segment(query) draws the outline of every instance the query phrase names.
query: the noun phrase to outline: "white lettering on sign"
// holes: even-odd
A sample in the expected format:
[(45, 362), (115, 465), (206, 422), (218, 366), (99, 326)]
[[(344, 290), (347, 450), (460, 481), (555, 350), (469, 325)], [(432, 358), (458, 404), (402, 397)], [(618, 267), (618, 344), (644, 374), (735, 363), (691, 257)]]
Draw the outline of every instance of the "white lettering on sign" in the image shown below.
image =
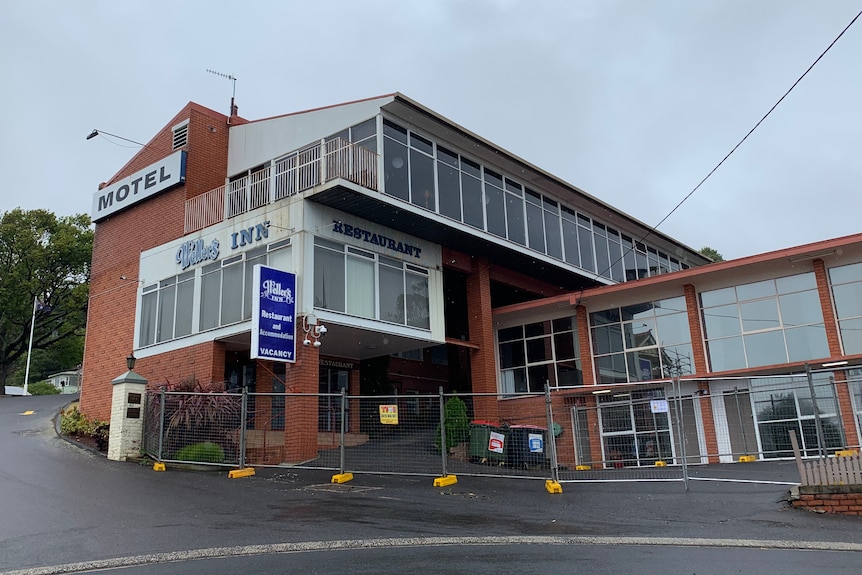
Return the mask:
[(93, 197), (92, 218), (95, 223), (116, 212), (182, 183), (185, 181), (186, 151), (180, 150), (161, 160), (119, 181), (96, 192)]
[(290, 289), (282, 287), (281, 283), (271, 280), (266, 280), (262, 286), (261, 296), (271, 301), (290, 304), (294, 303), (293, 295)]

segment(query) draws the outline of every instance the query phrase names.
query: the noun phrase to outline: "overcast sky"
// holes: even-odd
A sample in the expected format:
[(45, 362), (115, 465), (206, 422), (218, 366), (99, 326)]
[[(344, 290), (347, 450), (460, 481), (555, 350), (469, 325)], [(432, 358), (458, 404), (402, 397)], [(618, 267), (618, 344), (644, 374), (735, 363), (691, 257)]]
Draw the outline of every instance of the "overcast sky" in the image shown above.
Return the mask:
[[(135, 153), (136, 146), (108, 138), (84, 139), (95, 128), (145, 143), (189, 101), (227, 113), (232, 82), (205, 72), (209, 68), (237, 76), (236, 97), (241, 116), (255, 119), (399, 91), (470, 130), (648, 224), (656, 225), (743, 137), (862, 8), (862, 0), (611, 1), (607, 0), (409, 0), (232, 2), (31, 0), (1, 3), (2, 137), (0, 141), (0, 210), (46, 208), (61, 216), (90, 212), (93, 192)], [(862, 200), (862, 21), (861, 17), (742, 147), (659, 229), (692, 247), (712, 246), (729, 259), (860, 232)]]

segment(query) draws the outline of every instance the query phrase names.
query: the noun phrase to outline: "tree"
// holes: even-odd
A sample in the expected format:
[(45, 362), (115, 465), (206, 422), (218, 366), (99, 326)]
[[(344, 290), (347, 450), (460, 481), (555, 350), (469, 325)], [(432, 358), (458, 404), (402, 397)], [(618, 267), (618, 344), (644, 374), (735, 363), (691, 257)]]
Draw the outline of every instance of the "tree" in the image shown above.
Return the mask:
[(700, 254), (710, 259), (714, 262), (724, 261), (723, 255), (713, 248), (707, 246), (703, 246), (699, 251)]
[(57, 217), (52, 212), (42, 209), (27, 211), (17, 208), (3, 214), (0, 220), (0, 392), (5, 393), (6, 381), (17, 365), (26, 360), (35, 299), (42, 303), (36, 312), (32, 344), (32, 350), (59, 349), (65, 341), (81, 337), (85, 327), (93, 237), (90, 219), (87, 215)]

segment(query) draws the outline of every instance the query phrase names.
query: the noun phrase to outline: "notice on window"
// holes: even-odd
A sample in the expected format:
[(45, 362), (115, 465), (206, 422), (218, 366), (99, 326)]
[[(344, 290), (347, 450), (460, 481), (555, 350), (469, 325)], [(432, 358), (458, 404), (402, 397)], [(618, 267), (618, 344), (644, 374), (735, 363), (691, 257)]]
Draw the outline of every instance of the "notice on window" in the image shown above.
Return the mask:
[(489, 442), (488, 447), (488, 451), (496, 453), (503, 453), (505, 444), (505, 435), (495, 432), (490, 432)]
[(650, 401), (651, 413), (667, 413), (669, 410), (668, 401), (665, 399), (655, 399)]
[(380, 420), (381, 424), (390, 425), (398, 425), (398, 409), (397, 405), (380, 405), (379, 410)]

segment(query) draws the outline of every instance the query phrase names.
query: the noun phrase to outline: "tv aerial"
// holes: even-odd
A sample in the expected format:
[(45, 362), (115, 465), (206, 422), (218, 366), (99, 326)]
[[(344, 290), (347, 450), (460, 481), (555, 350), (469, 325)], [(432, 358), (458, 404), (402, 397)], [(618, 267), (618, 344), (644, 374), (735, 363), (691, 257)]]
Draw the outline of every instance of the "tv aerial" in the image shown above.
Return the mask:
[(232, 83), (232, 93), (230, 105), (230, 116), (234, 115), (236, 110), (235, 104), (235, 100), (236, 82), (237, 78), (232, 74), (228, 74), (216, 71), (212, 69), (206, 69), (207, 72), (220, 77), (230, 80)]

